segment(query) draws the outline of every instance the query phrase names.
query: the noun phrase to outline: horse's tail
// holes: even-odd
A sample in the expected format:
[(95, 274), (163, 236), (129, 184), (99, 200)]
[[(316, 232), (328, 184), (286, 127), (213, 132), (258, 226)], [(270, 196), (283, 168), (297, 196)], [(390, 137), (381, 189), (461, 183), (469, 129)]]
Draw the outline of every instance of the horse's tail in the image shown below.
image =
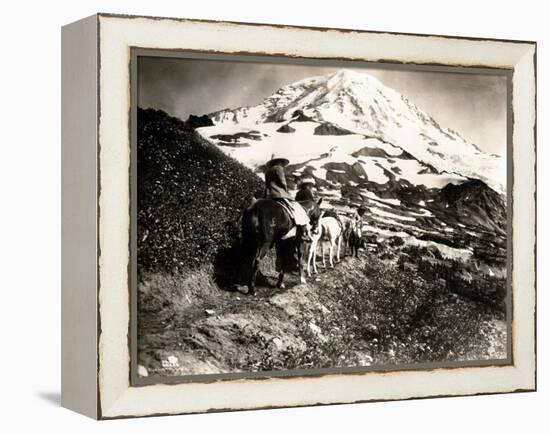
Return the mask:
[(242, 241), (244, 247), (251, 247), (256, 246), (260, 242), (262, 237), (261, 224), (261, 217), (257, 207), (251, 206), (244, 211), (242, 218)]
[(257, 238), (259, 230), (259, 221), (257, 213), (254, 206), (250, 206), (244, 210), (241, 220), (241, 241), (240, 252), (241, 262), (239, 266), (236, 270), (236, 279), (241, 282), (246, 284), (250, 283), (253, 270), (253, 265), (257, 250)]

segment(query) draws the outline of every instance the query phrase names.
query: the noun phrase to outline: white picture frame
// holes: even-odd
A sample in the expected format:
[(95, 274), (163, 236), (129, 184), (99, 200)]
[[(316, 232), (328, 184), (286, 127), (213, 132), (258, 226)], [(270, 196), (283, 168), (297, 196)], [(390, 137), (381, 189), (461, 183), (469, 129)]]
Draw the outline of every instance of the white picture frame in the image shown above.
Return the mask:
[[(535, 330), (536, 289), (535, 271), (536, 221), (535, 205), (536, 179), (536, 43), (528, 41), (513, 41), (268, 25), (98, 14), (63, 27), (62, 42), (62, 156), (63, 160), (62, 321), (62, 405), (93, 418), (100, 419), (358, 402), (529, 391), (536, 390), (536, 353)], [(171, 384), (132, 385), (130, 372), (131, 360), (130, 332), (131, 304), (130, 278), (131, 86), (131, 48), (318, 59), (340, 59), (401, 64), (505, 69), (512, 72), (512, 185), (512, 263), (510, 273), (512, 292), (512, 363), (508, 365), (375, 372), (334, 373), (289, 378), (231, 379)]]

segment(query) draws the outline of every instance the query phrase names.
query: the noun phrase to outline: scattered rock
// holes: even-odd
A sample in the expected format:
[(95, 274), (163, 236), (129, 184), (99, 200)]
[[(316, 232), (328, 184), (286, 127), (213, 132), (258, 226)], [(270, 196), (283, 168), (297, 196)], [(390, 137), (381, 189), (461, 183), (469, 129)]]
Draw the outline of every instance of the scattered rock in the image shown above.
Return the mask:
[(205, 309), (205, 313), (209, 315), (214, 315), (215, 313), (215, 311), (211, 309)]
[(278, 337), (276, 337), (272, 339), (272, 342), (276, 348), (276, 349), (280, 351), (281, 350), (284, 348), (283, 341)]
[(363, 335), (368, 338), (368, 337), (372, 337), (374, 338), (379, 337), (380, 333), (378, 328), (376, 325), (372, 324), (368, 324), (364, 327), (363, 331)]
[(278, 130), (277, 128), (277, 132), (284, 133), (292, 133), (296, 131), (295, 129), (287, 124), (284, 125), (282, 125)]
[(148, 374), (149, 376), (147, 369), (143, 366), (138, 364), (137, 369), (138, 376), (143, 377), (148, 377)]
[(161, 364), (163, 368), (178, 368), (179, 366), (179, 361), (178, 357), (172, 355), (170, 356), (169, 356), (165, 359), (161, 361)]
[(308, 325), (311, 331), (315, 333), (316, 334), (320, 334), (321, 332), (321, 331), (320, 327), (315, 324), (311, 322)]
[(335, 136), (343, 135), (347, 135), (354, 134), (350, 131), (332, 124), (324, 123), (317, 126), (314, 130), (314, 135), (337, 135)]
[(312, 322), (311, 321), (308, 325), (309, 328), (312, 332), (320, 341), (325, 342), (327, 341), (327, 339), (322, 333), (322, 332), (321, 328)]

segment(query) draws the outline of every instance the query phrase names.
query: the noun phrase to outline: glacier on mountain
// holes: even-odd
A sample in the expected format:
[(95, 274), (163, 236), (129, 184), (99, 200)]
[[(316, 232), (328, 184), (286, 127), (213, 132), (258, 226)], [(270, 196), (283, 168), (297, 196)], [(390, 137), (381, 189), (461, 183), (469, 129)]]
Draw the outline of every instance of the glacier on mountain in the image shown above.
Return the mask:
[[(223, 151), (252, 168), (259, 169), (273, 153), (286, 155), (293, 164), (310, 162), (317, 177), (326, 177), (326, 164), (330, 162), (353, 164), (359, 162), (374, 182), (384, 183), (389, 180), (388, 172), (415, 185), (422, 184), (430, 188), (441, 188), (447, 183), (459, 183), (469, 178), (480, 179), (502, 195), (506, 189), (506, 162), (504, 158), (481, 151), (476, 145), (469, 143), (456, 132), (442, 126), (408, 99), (370, 75), (350, 70), (341, 70), (332, 74), (307, 78), (283, 87), (256, 106), (222, 110), (209, 115), (215, 126), (199, 128), (199, 133), (208, 140), (218, 145)], [(365, 148), (379, 149), (383, 155), (371, 156), (351, 155)], [(239, 137), (229, 143), (214, 137), (249, 133), (254, 137)], [(394, 166), (387, 161), (405, 154)], [(326, 130), (329, 134), (318, 134)]]

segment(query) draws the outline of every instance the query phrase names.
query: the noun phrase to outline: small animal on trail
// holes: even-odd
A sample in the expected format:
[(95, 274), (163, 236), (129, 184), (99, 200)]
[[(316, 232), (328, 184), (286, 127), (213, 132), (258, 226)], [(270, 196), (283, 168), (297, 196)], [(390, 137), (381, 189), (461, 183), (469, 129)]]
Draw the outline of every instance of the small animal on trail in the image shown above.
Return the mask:
[[(266, 255), (271, 248), (276, 247), (276, 266), (278, 273), (277, 287), (284, 289), (284, 275), (292, 263), (294, 255), (297, 255), (300, 282), (305, 283), (305, 278), (303, 273), (302, 252), (303, 237), (298, 232), (293, 238), (285, 239), (288, 232), (296, 226), (294, 221), (281, 203), (276, 200), (266, 198), (255, 201), (244, 213), (242, 219), (242, 237), (243, 259), (238, 276), (244, 279), (248, 287), (248, 294), (254, 295), (255, 291), (255, 282), (260, 262)], [(322, 199), (318, 201), (300, 201), (308, 216), (312, 228), (317, 228), (321, 213), (320, 206)]]
[(338, 218), (331, 216), (320, 218), (321, 236), (319, 241), (321, 244), (321, 252), (323, 267), (326, 268), (325, 255), (325, 243), (329, 243), (329, 263), (331, 268), (334, 268), (334, 258), (336, 258), (336, 262), (340, 262), (340, 257), (342, 240), (343, 230), (342, 225)]

